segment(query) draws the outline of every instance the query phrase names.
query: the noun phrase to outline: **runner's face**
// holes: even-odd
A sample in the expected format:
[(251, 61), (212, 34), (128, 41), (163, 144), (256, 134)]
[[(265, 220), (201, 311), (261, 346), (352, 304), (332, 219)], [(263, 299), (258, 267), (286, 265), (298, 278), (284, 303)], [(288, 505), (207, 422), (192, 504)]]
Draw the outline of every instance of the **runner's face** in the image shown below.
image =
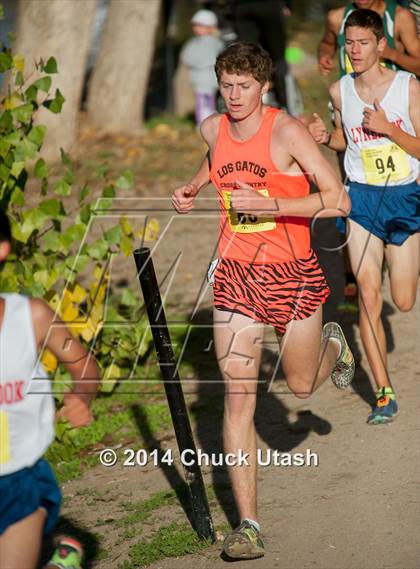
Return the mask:
[(369, 29), (357, 27), (349, 27), (346, 31), (345, 47), (346, 52), (350, 59), (353, 68), (356, 73), (361, 73), (369, 69), (376, 64), (379, 58), (379, 51), (382, 46), (382, 40), (378, 42), (373, 32)]
[(249, 75), (243, 75), (229, 74), (223, 71), (219, 83), (219, 89), (225, 103), (228, 111), (232, 118), (236, 120), (242, 120), (246, 118), (262, 105), (262, 95), (268, 90), (268, 83), (263, 86), (254, 78)]

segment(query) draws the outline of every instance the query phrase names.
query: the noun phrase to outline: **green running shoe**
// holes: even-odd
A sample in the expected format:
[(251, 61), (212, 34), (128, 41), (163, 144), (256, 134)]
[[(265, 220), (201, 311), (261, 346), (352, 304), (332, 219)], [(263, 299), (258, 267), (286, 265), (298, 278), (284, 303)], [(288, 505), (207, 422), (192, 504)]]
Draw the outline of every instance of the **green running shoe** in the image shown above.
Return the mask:
[(384, 424), (389, 423), (393, 421), (398, 412), (398, 407), (397, 403), (395, 399), (395, 396), (392, 392), (392, 397), (390, 397), (390, 394), (386, 392), (386, 388), (382, 388), (381, 392), (378, 394), (377, 398), (376, 403), (368, 417), (367, 422), (369, 425), (373, 425)]
[(256, 528), (251, 524), (245, 520), (225, 538), (223, 546), (224, 553), (229, 557), (233, 559), (252, 559), (264, 556), (264, 545)]
[(344, 389), (349, 386), (353, 379), (355, 371), (355, 364), (353, 355), (347, 343), (346, 339), (342, 330), (338, 323), (332, 322), (327, 322), (323, 328), (323, 339), (326, 340), (330, 338), (336, 339), (340, 342), (341, 348), (339, 356), (331, 373), (331, 380), (338, 389)]
[(343, 300), (337, 304), (337, 310), (340, 312), (344, 312), (353, 313), (358, 312), (358, 295), (357, 284), (351, 281), (347, 281), (345, 285), (344, 290)]
[(52, 557), (47, 566), (52, 566), (58, 569), (83, 569), (81, 564), (83, 553), (83, 548), (79, 542), (71, 538), (62, 538), (59, 542), (57, 548), (56, 548)]

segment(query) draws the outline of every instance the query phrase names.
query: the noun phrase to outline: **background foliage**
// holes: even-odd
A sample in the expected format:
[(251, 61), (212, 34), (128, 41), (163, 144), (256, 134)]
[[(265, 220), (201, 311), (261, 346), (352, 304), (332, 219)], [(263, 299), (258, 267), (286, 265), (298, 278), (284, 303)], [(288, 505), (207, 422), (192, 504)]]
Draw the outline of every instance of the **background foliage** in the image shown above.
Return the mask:
[[(54, 113), (60, 113), (65, 99), (58, 89), (51, 93), (51, 75), (58, 73), (57, 63), (53, 57), (38, 61), (27, 77), (23, 58), (3, 46), (0, 53), (0, 73), (7, 74), (7, 93), (0, 102), (0, 207), (7, 212), (12, 225), (13, 251), (0, 274), (0, 291), (17, 292), (45, 299), (67, 324), (74, 335), (93, 351), (103, 374), (102, 391), (111, 391), (119, 379), (131, 371), (133, 355), (146, 353), (149, 344), (145, 337), (145, 321), (138, 312), (139, 301), (127, 287), (119, 296), (110, 288), (108, 267), (110, 256), (114, 254), (131, 255), (136, 239), (154, 240), (158, 231), (157, 221), (151, 219), (146, 227), (136, 233), (126, 217), (121, 216), (114, 225), (105, 229), (93, 238), (90, 230), (95, 213), (91, 187), (87, 185), (77, 186), (71, 160), (62, 149), (60, 175), (51, 175), (49, 167), (40, 155), (46, 131), (45, 126), (35, 123), (38, 108), (43, 107)], [(114, 181), (107, 180), (107, 171), (103, 167), (98, 173), (102, 185), (100, 207), (102, 213), (111, 207), (116, 193), (122, 194), (133, 185), (133, 174), (128, 170), (123, 171)], [(46, 351), (43, 355), (43, 364), (54, 376), (55, 383), (64, 383), (69, 379), (66, 371), (58, 367), (54, 356)], [(113, 329), (118, 325), (118, 335)]]

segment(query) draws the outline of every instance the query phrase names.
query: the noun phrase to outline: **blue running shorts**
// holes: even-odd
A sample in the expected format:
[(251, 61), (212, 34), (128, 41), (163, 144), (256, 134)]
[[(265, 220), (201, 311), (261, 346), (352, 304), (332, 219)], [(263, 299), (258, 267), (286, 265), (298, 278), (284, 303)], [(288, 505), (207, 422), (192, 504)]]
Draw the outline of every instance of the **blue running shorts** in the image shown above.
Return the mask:
[(44, 534), (48, 534), (54, 527), (58, 519), (61, 501), (61, 493), (53, 472), (48, 462), (41, 458), (32, 467), (28, 467), (11, 474), (0, 476), (0, 536), (8, 527), (34, 513), (38, 508), (43, 507), (47, 512), (47, 517), (44, 529)]
[[(409, 236), (420, 231), (420, 185), (416, 182), (398, 186), (378, 186), (349, 182), (349, 194), (352, 204), (352, 208), (349, 218), (353, 220), (387, 244), (401, 245)], [(345, 218), (337, 218), (337, 226), (341, 233), (345, 233)]]

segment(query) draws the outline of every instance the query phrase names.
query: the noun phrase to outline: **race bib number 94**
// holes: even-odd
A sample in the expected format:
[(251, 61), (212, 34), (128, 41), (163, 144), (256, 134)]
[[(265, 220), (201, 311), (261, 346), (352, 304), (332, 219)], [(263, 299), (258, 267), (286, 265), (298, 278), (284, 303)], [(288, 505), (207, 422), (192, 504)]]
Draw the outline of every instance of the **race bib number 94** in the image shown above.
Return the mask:
[[(276, 228), (276, 223), (273, 216), (261, 217), (251, 214), (247, 214), (239, 212), (233, 209), (231, 205), (231, 196), (232, 192), (228, 191), (223, 191), (223, 196), (224, 206), (227, 212), (230, 227), (233, 232), (242, 233), (250, 233), (270, 231)], [(262, 195), (268, 197), (270, 193), (265, 188), (257, 191)]]
[(408, 177), (410, 173), (410, 166), (408, 156), (398, 145), (392, 143), (371, 148), (361, 150), (361, 154), (367, 183), (373, 185), (385, 185), (388, 180), (394, 182), (402, 180)]

